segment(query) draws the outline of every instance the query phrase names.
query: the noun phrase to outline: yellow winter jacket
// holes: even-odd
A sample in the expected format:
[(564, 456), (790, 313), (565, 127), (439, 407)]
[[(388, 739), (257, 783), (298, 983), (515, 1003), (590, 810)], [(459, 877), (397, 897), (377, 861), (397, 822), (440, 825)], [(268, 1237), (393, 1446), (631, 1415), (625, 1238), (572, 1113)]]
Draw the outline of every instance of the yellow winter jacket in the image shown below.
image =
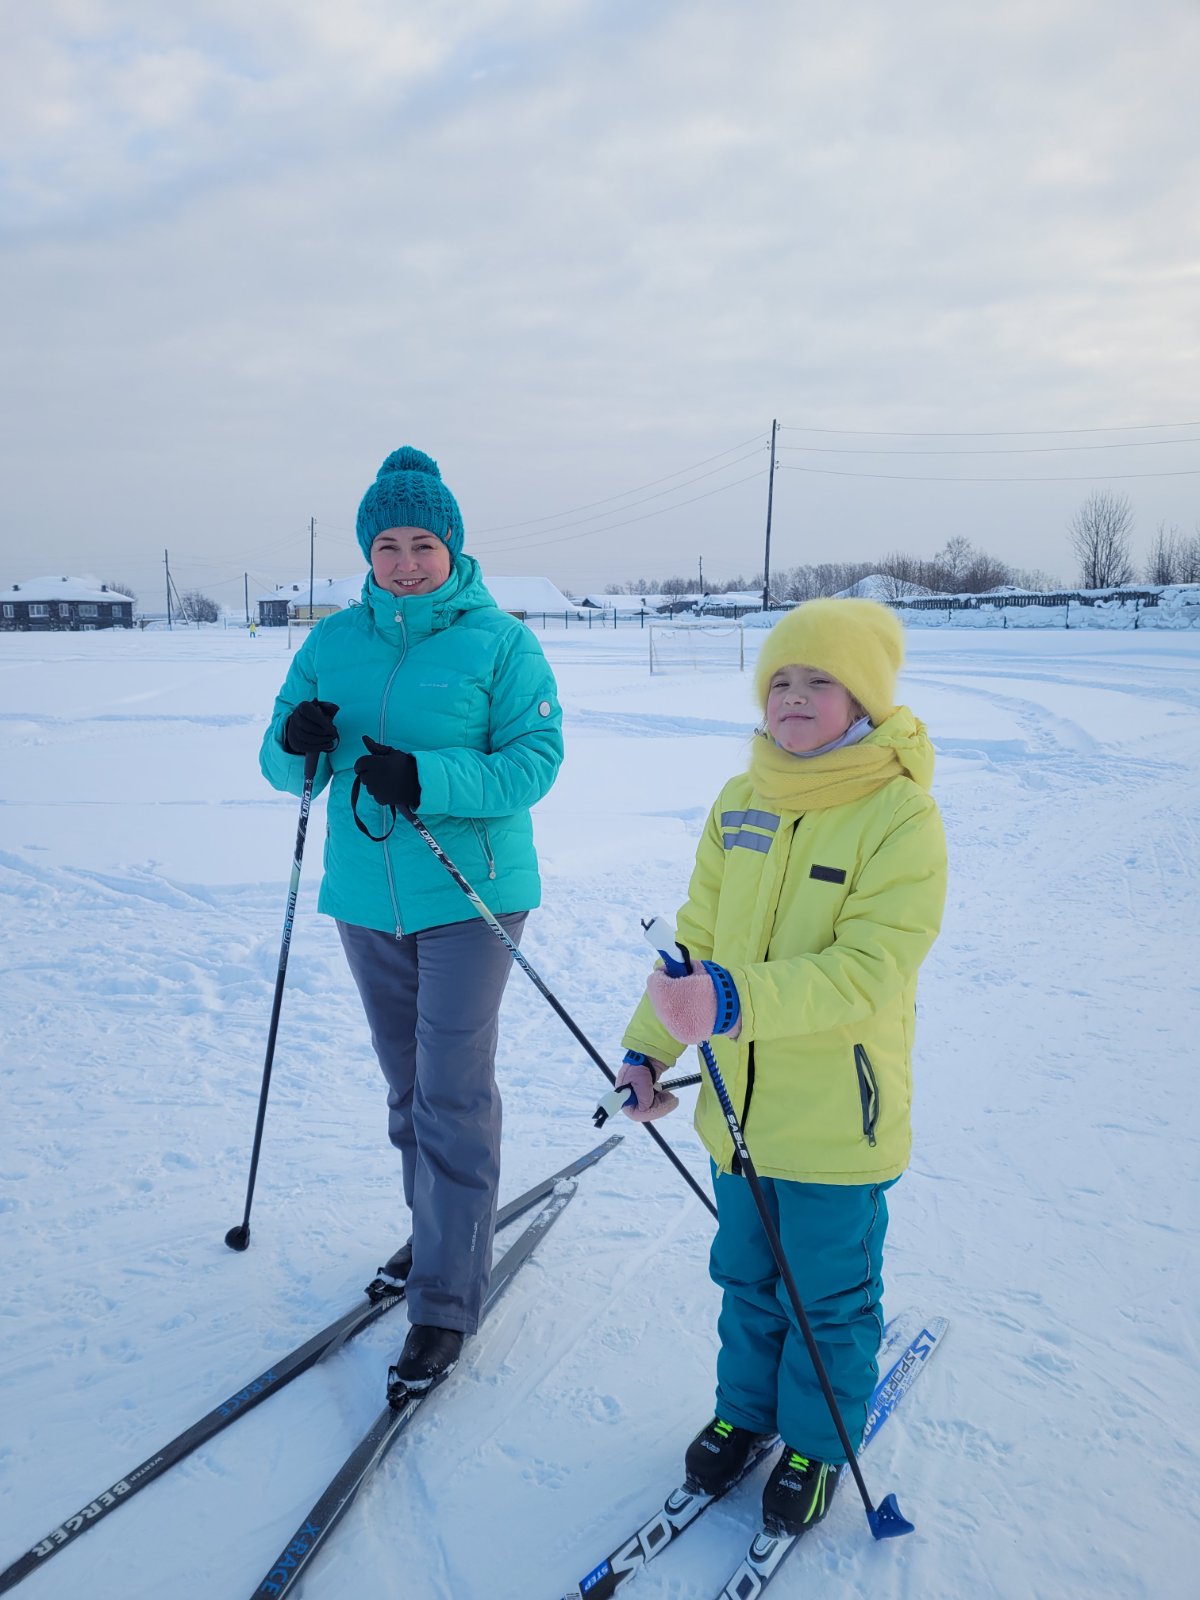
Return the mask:
[[(911, 1148), (912, 1055), (917, 971), (939, 931), (946, 886), (946, 849), (940, 816), (931, 795), (909, 775), (895, 775), (866, 797), (803, 813), (766, 800), (746, 773), (726, 783), (707, 820), (676, 934), (696, 960), (712, 959), (729, 969), (740, 995), (742, 1024), (737, 1040), (717, 1037), (713, 1048), (757, 1170), (763, 1177), (828, 1184), (868, 1184), (897, 1178), (907, 1165)], [(735, 1151), (721, 1109), (705, 1073), (696, 1113), (696, 1129), (721, 1172), (731, 1171)], [(643, 995), (623, 1044), (671, 1065), (682, 1052)]]

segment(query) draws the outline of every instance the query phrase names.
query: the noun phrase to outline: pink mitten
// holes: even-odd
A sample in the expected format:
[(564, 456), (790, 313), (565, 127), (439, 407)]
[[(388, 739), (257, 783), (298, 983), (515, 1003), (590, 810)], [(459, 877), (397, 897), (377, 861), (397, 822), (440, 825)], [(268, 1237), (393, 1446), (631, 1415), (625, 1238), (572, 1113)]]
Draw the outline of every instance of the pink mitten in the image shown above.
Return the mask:
[(666, 1070), (665, 1064), (649, 1057), (646, 1064), (623, 1063), (615, 1081), (616, 1088), (633, 1087), (637, 1098), (634, 1104), (622, 1107), (624, 1114), (632, 1120), (640, 1122), (650, 1122), (668, 1114), (678, 1107), (678, 1099), (672, 1092), (659, 1090), (656, 1086), (657, 1079)]
[(717, 999), (713, 981), (703, 969), (685, 977), (671, 978), (662, 969), (656, 969), (648, 976), (646, 990), (657, 1015), (670, 1034), (681, 1043), (695, 1045), (711, 1037), (716, 1023)]
[(682, 977), (669, 977), (663, 969), (655, 969), (647, 978), (647, 994), (659, 1019), (676, 1040), (686, 1044), (699, 1045), (716, 1033), (727, 1034), (731, 1040), (740, 1036), (742, 1021), (740, 1000), (731, 974), (718, 964), (705, 960), (699, 970)]

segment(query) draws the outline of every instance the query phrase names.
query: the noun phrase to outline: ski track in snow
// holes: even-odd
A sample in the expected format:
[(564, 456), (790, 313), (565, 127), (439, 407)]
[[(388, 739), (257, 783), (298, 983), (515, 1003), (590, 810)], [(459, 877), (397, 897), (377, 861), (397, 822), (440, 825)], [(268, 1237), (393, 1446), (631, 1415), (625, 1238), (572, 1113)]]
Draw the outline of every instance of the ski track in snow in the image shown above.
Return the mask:
[[(875, 1546), (851, 1486), (771, 1589), (782, 1600), (818, 1591), (881, 1600), (974, 1596), (1185, 1600), (1199, 1559), (1189, 1405), (1197, 1362), (1195, 1131), (1190, 1111), (1200, 1013), (1197, 942), (1200, 637), (911, 631), (904, 694), (933, 731), (953, 867), (944, 933), (921, 979), (913, 1168), (891, 1194), (887, 1308), (947, 1313), (947, 1346), (864, 1461), (875, 1496), (894, 1488), (918, 1535)], [(323, 801), (313, 807), (248, 1254), (232, 1255), (222, 1235), (241, 1215), (297, 808), (257, 778), (256, 747), (288, 654), (266, 629), (253, 643), (240, 634), (0, 638), (1, 715), (10, 755), (0, 787), (0, 908), (3, 914), (0, 1379), (0, 1566), (350, 1303), (406, 1227), (377, 1072), (333, 924), (315, 914)], [(637, 1126), (620, 1121), (624, 1145), (580, 1178), (578, 1194), (337, 1532), (301, 1587), (305, 1600), (359, 1594), (554, 1599), (659, 1500), (678, 1475), (685, 1442), (710, 1414), (716, 1295), (704, 1271), (711, 1221)], [(546, 901), (529, 922), (523, 951), (611, 1064), (649, 962), (637, 918), (679, 905), (709, 802), (741, 761), (754, 718), (750, 673), (647, 676), (644, 636), (546, 632), (566, 711), (569, 762), (536, 816)], [(380, 1406), (384, 1368), (404, 1335), (401, 1309), (210, 1443), (25, 1582), (28, 1600), (246, 1596)], [(596, 1142), (589, 1115), (606, 1083), (519, 970), (503, 1001), (504, 1198)], [(628, 1592), (710, 1600), (744, 1544), (765, 1467)], [(657, 1125), (703, 1181), (707, 1160), (684, 1114)]]

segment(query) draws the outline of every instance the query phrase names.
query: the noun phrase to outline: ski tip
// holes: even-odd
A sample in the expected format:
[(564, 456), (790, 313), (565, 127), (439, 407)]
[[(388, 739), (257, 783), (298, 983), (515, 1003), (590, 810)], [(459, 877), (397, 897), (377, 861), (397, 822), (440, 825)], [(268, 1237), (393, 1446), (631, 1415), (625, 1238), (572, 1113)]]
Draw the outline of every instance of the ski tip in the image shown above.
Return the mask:
[(876, 1508), (868, 1512), (868, 1520), (872, 1533), (876, 1540), (901, 1536), (915, 1531), (914, 1524), (908, 1521), (899, 1510), (894, 1493), (888, 1493)]

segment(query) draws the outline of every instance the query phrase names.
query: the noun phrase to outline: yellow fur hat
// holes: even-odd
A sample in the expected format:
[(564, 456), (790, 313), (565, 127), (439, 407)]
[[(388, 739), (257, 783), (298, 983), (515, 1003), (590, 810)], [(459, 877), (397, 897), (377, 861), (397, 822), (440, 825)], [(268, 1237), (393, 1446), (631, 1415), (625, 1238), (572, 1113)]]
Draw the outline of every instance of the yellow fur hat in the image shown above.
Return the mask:
[(863, 707), (876, 727), (895, 709), (896, 679), (904, 658), (904, 628), (893, 611), (878, 602), (862, 599), (817, 599), (799, 605), (771, 628), (760, 650), (756, 672), (756, 687), (760, 704), (764, 710), (771, 677), (781, 667), (798, 664), (821, 668), (836, 677)]

